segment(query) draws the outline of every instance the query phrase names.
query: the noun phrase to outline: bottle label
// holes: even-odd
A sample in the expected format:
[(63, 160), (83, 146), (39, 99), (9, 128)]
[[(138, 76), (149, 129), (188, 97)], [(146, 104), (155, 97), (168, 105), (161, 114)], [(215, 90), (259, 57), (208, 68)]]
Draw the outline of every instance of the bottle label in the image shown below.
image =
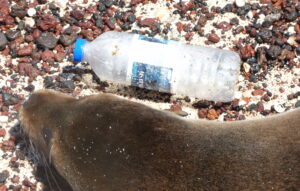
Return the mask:
[(168, 44), (169, 41), (164, 39), (159, 39), (148, 37), (144, 35), (139, 35), (139, 40), (142, 40), (155, 43)]
[(165, 92), (170, 92), (170, 83), (172, 76), (172, 68), (170, 68), (158, 66), (151, 65), (138, 62), (133, 62), (131, 80), (131, 85), (143, 88)]

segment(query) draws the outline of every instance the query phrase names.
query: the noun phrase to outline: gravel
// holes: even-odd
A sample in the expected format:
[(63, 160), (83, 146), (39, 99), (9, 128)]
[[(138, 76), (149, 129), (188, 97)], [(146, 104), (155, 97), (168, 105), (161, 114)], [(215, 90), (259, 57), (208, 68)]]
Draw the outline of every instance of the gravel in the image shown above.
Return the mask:
[(58, 40), (54, 34), (49, 32), (45, 32), (41, 34), (37, 39), (37, 43), (42, 47), (48, 49), (46, 48), (50, 49), (54, 49), (57, 44)]

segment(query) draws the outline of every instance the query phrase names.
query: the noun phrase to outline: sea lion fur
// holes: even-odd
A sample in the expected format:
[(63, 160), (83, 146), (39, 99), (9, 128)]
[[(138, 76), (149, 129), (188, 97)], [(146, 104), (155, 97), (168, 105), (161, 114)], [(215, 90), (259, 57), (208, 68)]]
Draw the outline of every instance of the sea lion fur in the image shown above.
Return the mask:
[(63, 94), (48, 90), (34, 92), (23, 106), (20, 112), (20, 120), (25, 131), (57, 170), (69, 183), (74, 191), (118, 191), (122, 190), (137, 191), (163, 191), (240, 190), (300, 190), (300, 109), (262, 119), (233, 122), (215, 122), (204, 120), (187, 120), (166, 112), (153, 109), (141, 104), (122, 99), (110, 94), (93, 95), (78, 99)]

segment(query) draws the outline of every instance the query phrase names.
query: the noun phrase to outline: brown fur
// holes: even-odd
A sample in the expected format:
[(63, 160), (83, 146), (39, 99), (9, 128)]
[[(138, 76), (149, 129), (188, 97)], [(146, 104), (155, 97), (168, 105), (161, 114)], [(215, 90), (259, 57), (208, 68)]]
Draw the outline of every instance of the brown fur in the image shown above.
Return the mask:
[(152, 109), (146, 106), (105, 94), (86, 97), (78, 100), (68, 96), (50, 91), (38, 91), (32, 95), (24, 105), (20, 113), (20, 119), (25, 130), (29, 136), (46, 156), (51, 158), (52, 163), (61, 175), (68, 181), (75, 191), (124, 191), (168, 191), (233, 190), (300, 190), (300, 109), (264, 119), (222, 123), (201, 120), (191, 121), (182, 119), (172, 114)]

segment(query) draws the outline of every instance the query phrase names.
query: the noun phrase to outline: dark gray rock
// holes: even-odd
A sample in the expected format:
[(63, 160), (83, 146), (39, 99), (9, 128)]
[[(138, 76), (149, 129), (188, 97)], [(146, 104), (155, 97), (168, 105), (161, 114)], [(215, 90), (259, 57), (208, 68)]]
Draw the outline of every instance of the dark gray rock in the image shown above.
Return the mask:
[(17, 37), (21, 36), (21, 32), (17, 30), (8, 30), (10, 31), (6, 32), (6, 35), (7, 39), (11, 41), (16, 39)]
[(11, 94), (6, 93), (2, 93), (2, 96), (3, 104), (7, 106), (12, 105), (14, 105), (18, 103), (19, 102), (19, 98)]
[(4, 183), (9, 176), (9, 172), (6, 170), (5, 170), (1, 172), (0, 175), (0, 183)]
[(10, 15), (14, 17), (18, 17), (22, 19), (23, 18), (27, 15), (27, 13), (24, 7), (22, 6), (15, 5), (11, 7), (11, 10)]
[(63, 34), (61, 35), (59, 41), (60, 39), (61, 44), (65, 45), (63, 46), (68, 46), (74, 43), (77, 38), (77, 34), (75, 33), (73, 33), (69, 35), (65, 34)]
[(0, 32), (0, 50), (6, 49), (5, 48), (7, 43), (8, 42), (6, 37), (4, 33)]
[(37, 43), (41, 46), (46, 49), (54, 49), (57, 44), (58, 40), (53, 33), (47, 32), (45, 32), (41, 34), (37, 39)]

